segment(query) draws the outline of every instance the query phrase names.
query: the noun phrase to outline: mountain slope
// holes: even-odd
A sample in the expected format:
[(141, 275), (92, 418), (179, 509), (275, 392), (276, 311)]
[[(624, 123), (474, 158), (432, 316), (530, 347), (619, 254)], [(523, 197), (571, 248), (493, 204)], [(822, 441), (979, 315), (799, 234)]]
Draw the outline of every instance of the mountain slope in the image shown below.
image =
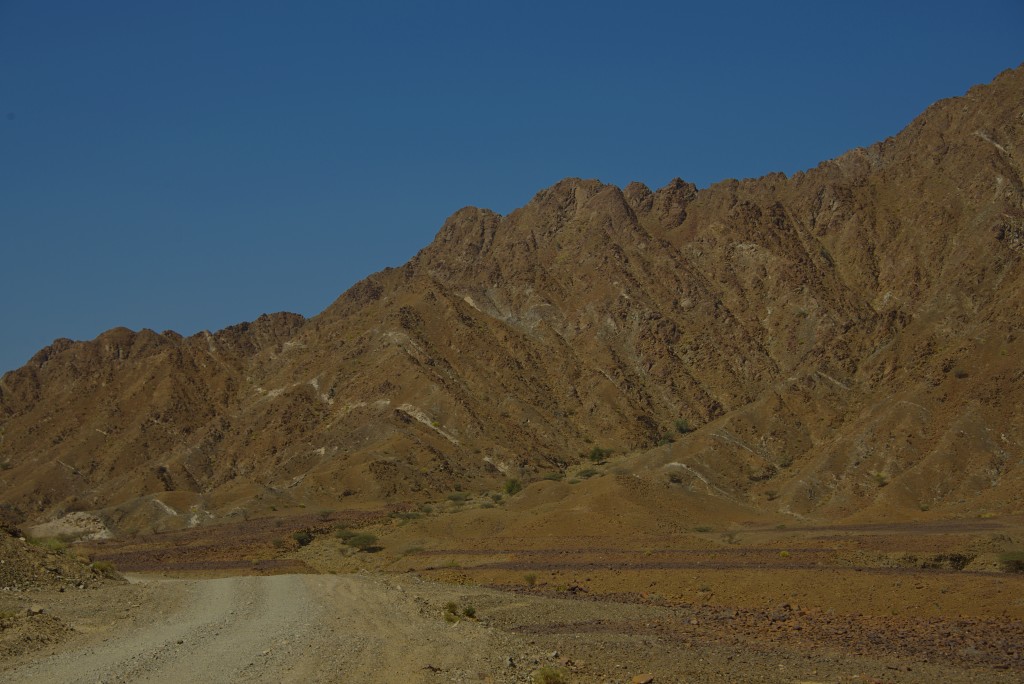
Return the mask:
[[(371, 275), (311, 320), (281, 313), (211, 335), (111, 331), (90, 342), (58, 341), (0, 381), (1, 498), (36, 516), (116, 506), (120, 516), (151, 503), (149, 516), (231, 510), (294, 503), (328, 506), (443, 495), (457, 485), (478, 488), (563, 468), (596, 446), (648, 453), (644, 474), (741, 503), (826, 518), (1013, 510), (1022, 479), (1024, 381), (1019, 333), (1024, 321), (1024, 67), (964, 95), (935, 104), (898, 135), (796, 175), (723, 182), (702, 190), (678, 180), (654, 192), (636, 182), (623, 189), (588, 180), (565, 179), (507, 216), (468, 207), (449, 217), (433, 242), (403, 267)], [(679, 435), (675, 424), (699, 428)]]

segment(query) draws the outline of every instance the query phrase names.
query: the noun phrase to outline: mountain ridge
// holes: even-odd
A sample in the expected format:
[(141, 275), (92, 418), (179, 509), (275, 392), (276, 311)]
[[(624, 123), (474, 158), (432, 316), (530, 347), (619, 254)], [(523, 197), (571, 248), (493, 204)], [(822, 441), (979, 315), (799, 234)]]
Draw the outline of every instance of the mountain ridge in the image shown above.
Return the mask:
[(311, 319), (285, 313), (195, 336), (113, 329), (84, 344), (59, 339), (0, 380), (0, 477), (6, 485), (0, 499), (40, 518), (80, 509), (128, 512), (155, 495), (176, 510), (258, 509), (283, 501), (325, 505), (436, 497), (456, 486), (488, 488), (508, 477), (536, 478), (574, 463), (594, 446), (649, 454), (651, 476), (773, 510), (827, 518), (1019, 510), (1010, 493), (1020, 484), (1021, 408), (1018, 331), (1022, 322), (1024, 233), (1024, 68), (1018, 67), (962, 96), (938, 101), (896, 135), (794, 174), (722, 181), (703, 189), (676, 178), (655, 192), (637, 182), (622, 189), (593, 180), (563, 179), (507, 215), (467, 206), (446, 219), (433, 241), (403, 266), (371, 274)]

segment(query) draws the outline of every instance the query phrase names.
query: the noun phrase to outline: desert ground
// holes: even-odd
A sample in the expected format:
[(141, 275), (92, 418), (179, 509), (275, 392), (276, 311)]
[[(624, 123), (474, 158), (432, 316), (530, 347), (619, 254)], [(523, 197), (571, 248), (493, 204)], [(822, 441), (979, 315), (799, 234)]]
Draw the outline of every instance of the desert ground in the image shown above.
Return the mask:
[[(998, 565), (1001, 551), (1024, 537), (1024, 519), (1017, 517), (814, 526), (759, 519), (724, 521), (665, 529), (655, 519), (628, 521), (619, 529), (592, 510), (595, 525), (584, 534), (566, 503), (545, 507), (546, 487), (534, 487), (493, 508), (470, 496), (409, 510), (305, 512), (301, 510), (125, 539), (78, 543), (38, 558), (82, 559), (104, 569), (114, 564), (128, 579), (96, 578), (0, 590), (0, 612), (7, 622), (0, 634), (0, 678), (10, 682), (246, 681), (395, 682), (1019, 682), (1024, 674), (1024, 576)], [(374, 534), (376, 543), (359, 550), (345, 543), (353, 531)], [(593, 482), (587, 501), (614, 484)]]

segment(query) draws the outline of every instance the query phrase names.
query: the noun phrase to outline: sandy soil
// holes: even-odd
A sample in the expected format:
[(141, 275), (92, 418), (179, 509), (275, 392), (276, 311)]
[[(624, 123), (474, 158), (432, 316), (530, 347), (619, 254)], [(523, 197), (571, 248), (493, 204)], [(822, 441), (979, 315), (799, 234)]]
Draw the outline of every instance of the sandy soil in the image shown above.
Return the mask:
[[(0, 662), (0, 679), (10, 682), (193, 682), (526, 682), (539, 667), (553, 667), (574, 682), (633, 682), (650, 675), (655, 682), (695, 681), (708, 682), (1020, 682), (1021, 670), (907, 657), (894, 648), (870, 648), (871, 635), (849, 632), (850, 648), (843, 648), (844, 634), (821, 642), (755, 638), (762, 631), (794, 630), (797, 625), (841, 632), (845, 627), (812, 621), (795, 606), (744, 630), (748, 615), (733, 611), (728, 615), (625, 600), (556, 597), (434, 582), (411, 573), (391, 576), (364, 573), (349, 575), (303, 575), (249, 576), (194, 580), (135, 577), (132, 583), (74, 592), (37, 592), (20, 598), (44, 606), (47, 615), (59, 615), (75, 630), (64, 643)], [(474, 620), (462, 615), (469, 605), (476, 611)], [(455, 604), (459, 619), (448, 613), (447, 604)]]

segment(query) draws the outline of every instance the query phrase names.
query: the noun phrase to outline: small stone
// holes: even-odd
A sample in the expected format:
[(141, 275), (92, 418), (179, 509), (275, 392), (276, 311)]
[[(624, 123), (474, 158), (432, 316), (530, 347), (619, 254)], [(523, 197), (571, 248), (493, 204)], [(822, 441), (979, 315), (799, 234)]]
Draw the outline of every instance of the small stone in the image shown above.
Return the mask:
[(512, 656), (507, 656), (505, 660), (506, 667), (511, 668), (515, 668), (516, 664)]
[(556, 649), (555, 651), (551, 652), (549, 657), (552, 659), (555, 659), (559, 657), (559, 653)]
[(42, 614), (46, 611), (42, 606), (38, 605), (31, 605), (26, 611), (26, 616), (33, 616)]
[(633, 676), (631, 680), (631, 684), (650, 684), (654, 682), (654, 678), (653, 674), (646, 673), (644, 674), (640, 674)]

